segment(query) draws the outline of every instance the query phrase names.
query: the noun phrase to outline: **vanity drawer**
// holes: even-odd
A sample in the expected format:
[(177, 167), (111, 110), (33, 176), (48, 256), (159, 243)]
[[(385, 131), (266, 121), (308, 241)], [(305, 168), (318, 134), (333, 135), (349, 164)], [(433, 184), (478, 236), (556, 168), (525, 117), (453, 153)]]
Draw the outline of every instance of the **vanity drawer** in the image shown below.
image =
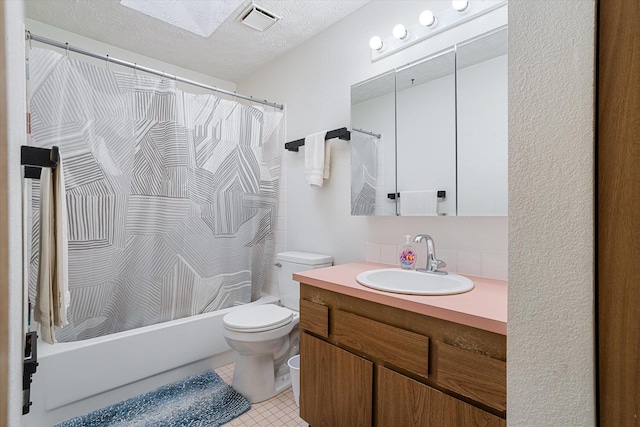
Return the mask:
[(506, 410), (506, 362), (477, 353), (452, 346), (441, 342), (438, 346), (437, 379), (438, 384), (454, 392), (467, 397), (501, 411)]
[(373, 357), (385, 363), (411, 372), (428, 379), (429, 337), (379, 322), (341, 310), (336, 310), (332, 315), (332, 336), (337, 343)]
[(300, 302), (300, 328), (306, 330), (324, 338), (328, 338), (329, 334), (329, 310), (328, 306), (301, 299)]

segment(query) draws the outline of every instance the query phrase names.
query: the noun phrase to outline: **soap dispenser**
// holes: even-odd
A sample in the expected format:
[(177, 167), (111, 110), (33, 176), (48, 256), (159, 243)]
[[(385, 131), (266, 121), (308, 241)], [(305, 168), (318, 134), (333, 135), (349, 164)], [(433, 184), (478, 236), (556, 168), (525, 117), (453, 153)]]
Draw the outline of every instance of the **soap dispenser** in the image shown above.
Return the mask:
[(401, 268), (411, 270), (415, 269), (416, 255), (415, 251), (413, 247), (410, 243), (411, 235), (405, 235), (406, 242), (403, 246), (400, 251), (399, 257)]

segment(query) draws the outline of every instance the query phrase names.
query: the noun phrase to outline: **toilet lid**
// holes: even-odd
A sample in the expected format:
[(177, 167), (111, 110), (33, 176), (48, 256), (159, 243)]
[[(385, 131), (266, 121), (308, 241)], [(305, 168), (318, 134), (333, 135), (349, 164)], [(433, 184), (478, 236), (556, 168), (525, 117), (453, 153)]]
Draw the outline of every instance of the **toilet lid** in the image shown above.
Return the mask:
[(293, 312), (285, 308), (272, 304), (266, 304), (248, 308), (235, 310), (223, 317), (223, 323), (226, 328), (233, 331), (248, 332), (262, 332), (278, 328), (291, 322), (293, 317)]

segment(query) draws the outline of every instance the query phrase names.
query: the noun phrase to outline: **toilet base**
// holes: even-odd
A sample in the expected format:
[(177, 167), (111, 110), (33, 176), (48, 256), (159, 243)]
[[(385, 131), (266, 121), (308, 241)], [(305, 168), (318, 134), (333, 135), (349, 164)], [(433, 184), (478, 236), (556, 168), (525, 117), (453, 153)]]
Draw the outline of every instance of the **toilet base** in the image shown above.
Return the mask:
[(291, 379), (288, 373), (282, 374), (277, 377), (274, 373), (274, 360), (272, 354), (262, 355), (246, 355), (238, 354), (236, 361), (233, 377), (232, 385), (234, 389), (244, 396), (251, 403), (258, 403), (273, 397), (291, 386)]

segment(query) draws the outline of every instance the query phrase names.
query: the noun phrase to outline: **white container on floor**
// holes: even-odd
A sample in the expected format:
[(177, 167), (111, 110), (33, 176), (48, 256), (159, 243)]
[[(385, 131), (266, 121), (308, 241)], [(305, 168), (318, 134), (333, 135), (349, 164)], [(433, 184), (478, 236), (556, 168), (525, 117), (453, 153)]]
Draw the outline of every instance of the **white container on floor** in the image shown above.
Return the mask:
[(295, 402), (299, 407), (300, 382), (300, 355), (292, 356), (288, 361), (288, 365), (290, 369), (291, 381)]

